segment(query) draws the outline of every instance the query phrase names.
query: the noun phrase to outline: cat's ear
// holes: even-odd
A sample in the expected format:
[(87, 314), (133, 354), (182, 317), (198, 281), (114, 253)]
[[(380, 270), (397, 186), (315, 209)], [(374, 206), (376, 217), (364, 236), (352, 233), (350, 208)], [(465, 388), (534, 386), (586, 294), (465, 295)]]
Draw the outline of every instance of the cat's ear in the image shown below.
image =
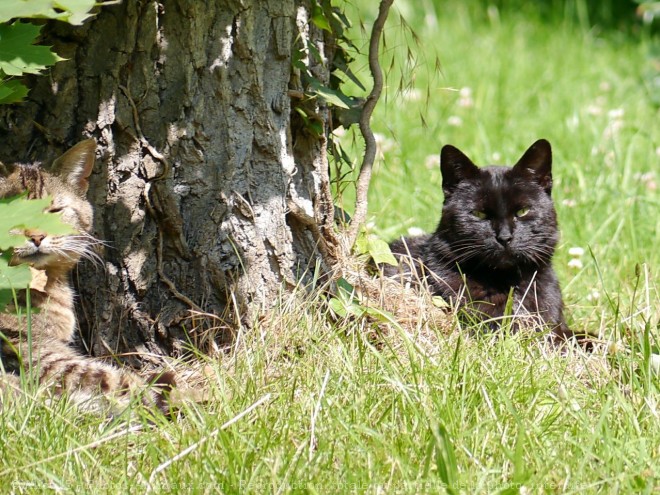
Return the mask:
[(53, 162), (51, 168), (52, 172), (58, 175), (70, 185), (79, 195), (84, 196), (89, 186), (88, 178), (91, 174), (95, 159), (96, 144), (94, 139), (87, 139), (76, 144)]
[(552, 153), (550, 143), (544, 139), (540, 139), (533, 144), (523, 155), (514, 167), (514, 170), (527, 172), (549, 195), (551, 193), (552, 185)]
[(450, 145), (445, 145), (441, 151), (441, 158), (440, 162), (442, 177), (442, 188), (446, 196), (452, 193), (458, 184), (463, 180), (473, 178), (479, 176), (479, 169), (467, 156), (454, 146)]

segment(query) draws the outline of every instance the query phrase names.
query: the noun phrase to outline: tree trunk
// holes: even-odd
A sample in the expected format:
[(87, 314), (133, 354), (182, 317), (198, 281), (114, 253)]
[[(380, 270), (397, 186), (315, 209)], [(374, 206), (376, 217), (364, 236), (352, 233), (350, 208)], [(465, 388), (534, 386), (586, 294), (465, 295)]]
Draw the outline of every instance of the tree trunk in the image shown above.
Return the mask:
[[(95, 137), (99, 147), (89, 194), (95, 208), (96, 235), (107, 242), (103, 269), (84, 263), (75, 275), (80, 297), (80, 326), (95, 355), (130, 350), (177, 353), (185, 337), (203, 348), (231, 337), (227, 322), (273, 304), (281, 290), (309, 280), (319, 262), (322, 273), (333, 262), (332, 211), (324, 138), (310, 131), (292, 107), (304, 103), (325, 130), (328, 112), (321, 102), (294, 98), (304, 92), (292, 61), (292, 52), (313, 43), (323, 56), (327, 54), (325, 34), (309, 22), (310, 3), (303, 0), (175, 0), (167, 1), (128, 1), (101, 9), (97, 17), (79, 29), (61, 23), (49, 25), (47, 43), (69, 60), (56, 65), (49, 77), (34, 78), (28, 103), (0, 110), (1, 160), (50, 159), (84, 137)], [(328, 67), (305, 58), (316, 79), (328, 81)]]

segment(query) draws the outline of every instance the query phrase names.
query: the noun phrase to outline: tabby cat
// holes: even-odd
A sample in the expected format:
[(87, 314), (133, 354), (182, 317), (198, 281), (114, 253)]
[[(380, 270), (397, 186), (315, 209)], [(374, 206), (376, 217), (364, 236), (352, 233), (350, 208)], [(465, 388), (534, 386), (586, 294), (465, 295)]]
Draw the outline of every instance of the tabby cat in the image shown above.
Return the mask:
[[(53, 236), (43, 231), (28, 229), (20, 231), (25, 237), (25, 244), (14, 249), (10, 264), (28, 263), (38, 273), (45, 277), (45, 282), (37, 289), (30, 289), (31, 306), (39, 309), (31, 316), (31, 337), (29, 341), (25, 315), (21, 317), (11, 312), (0, 312), (0, 353), (3, 375), (0, 375), (0, 393), (16, 386), (21, 368), (31, 377), (50, 387), (58, 394), (65, 392), (77, 403), (94, 408), (109, 406), (113, 410), (124, 407), (138, 394), (143, 404), (167, 411), (167, 402), (164, 395), (171, 379), (170, 375), (155, 379), (158, 384), (150, 385), (133, 373), (79, 354), (71, 345), (77, 325), (74, 309), (74, 296), (69, 280), (70, 273), (80, 259), (96, 257), (93, 247), (100, 242), (90, 235), (93, 217), (92, 207), (85, 197), (88, 187), (88, 180), (94, 164), (96, 146), (94, 140), (88, 139), (77, 144), (53, 162), (49, 172), (34, 164), (0, 165), (0, 199), (25, 193), (30, 199), (48, 196), (53, 199), (48, 211), (60, 213), (63, 221), (73, 227), (77, 233), (72, 235)], [(26, 302), (25, 290), (18, 294), (18, 299)]]
[(551, 330), (556, 337), (565, 338), (573, 335), (565, 322), (560, 287), (551, 263), (558, 237), (557, 219), (551, 195), (552, 185), (552, 152), (549, 142), (542, 139), (535, 142), (513, 167), (501, 166), (478, 167), (461, 151), (450, 145), (443, 146), (441, 153), (441, 166), (444, 200), (440, 222), (434, 233), (395, 241), (389, 246), (401, 263), (399, 268), (392, 267), (384, 268), (385, 274), (391, 276), (402, 274), (409, 279), (425, 280), (433, 293), (463, 308), (472, 320), (486, 321), (491, 329), (498, 329), (506, 313), (516, 315), (514, 329), (526, 321), (537, 327), (539, 323)]

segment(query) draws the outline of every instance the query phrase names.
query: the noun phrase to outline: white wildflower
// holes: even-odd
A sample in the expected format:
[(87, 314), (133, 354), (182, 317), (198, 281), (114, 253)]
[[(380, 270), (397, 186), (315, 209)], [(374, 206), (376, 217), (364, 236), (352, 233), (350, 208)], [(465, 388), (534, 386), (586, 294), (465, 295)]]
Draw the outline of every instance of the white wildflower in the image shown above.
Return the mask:
[(609, 139), (615, 137), (624, 126), (624, 121), (623, 119), (625, 112), (623, 108), (614, 108), (616, 109), (609, 110), (607, 114), (609, 121), (603, 133), (604, 139)]
[(419, 236), (424, 234), (425, 233), (424, 230), (418, 227), (410, 227), (407, 232), (409, 236)]
[(568, 252), (570, 256), (575, 257), (580, 257), (584, 255), (585, 250), (581, 247), (571, 247)]
[(458, 116), (450, 116), (447, 120), (448, 125), (455, 127), (459, 127), (463, 125), (463, 120)]
[(468, 98), (471, 97), (472, 93), (472, 89), (469, 87), (462, 87), (459, 91), (459, 93), (460, 97), (464, 98)]
[(470, 108), (474, 106), (474, 101), (472, 97), (472, 89), (468, 87), (464, 87), (459, 90), (459, 98), (458, 103), (459, 107), (466, 108)]
[(652, 172), (648, 172), (644, 173), (639, 173), (634, 175), (634, 178), (642, 183), (647, 190), (653, 191), (657, 190), (657, 184), (655, 178), (655, 174)]
[(582, 261), (578, 258), (572, 258), (568, 263), (568, 267), (571, 268), (576, 269), (580, 269), (584, 266), (583, 265)]
[(580, 124), (580, 120), (578, 115), (574, 113), (573, 115), (566, 119), (566, 125), (568, 129), (572, 130), (576, 130)]
[(434, 169), (438, 167), (440, 164), (440, 155), (438, 154), (431, 154), (433, 155), (428, 155), (425, 159), (425, 164), (426, 168), (430, 169)]
[(604, 111), (602, 107), (595, 104), (591, 104), (586, 107), (586, 113), (593, 116), (597, 116), (602, 115)]
[(615, 165), (616, 159), (616, 155), (614, 151), (610, 151), (605, 154), (604, 159), (605, 165), (609, 167), (613, 167)]
[(612, 120), (606, 127), (603, 133), (604, 139), (609, 139), (614, 137), (619, 134), (619, 131), (623, 128), (624, 124), (622, 120)]
[(608, 117), (612, 120), (621, 120), (624, 116), (625, 112), (623, 108), (617, 108), (610, 110), (608, 113)]
[(374, 133), (374, 138), (376, 142), (378, 155), (381, 157), (387, 152), (395, 148), (395, 143), (393, 140), (389, 139), (382, 134)]
[(594, 289), (592, 289), (590, 293), (586, 296), (586, 299), (591, 302), (596, 301), (600, 298), (600, 294), (598, 290)]
[(403, 101), (418, 101), (422, 100), (423, 94), (419, 89), (415, 88), (407, 88), (401, 91), (401, 97)]
[(493, 162), (497, 162), (501, 161), (502, 157), (501, 153), (497, 152), (493, 152), (491, 156), (491, 158)]

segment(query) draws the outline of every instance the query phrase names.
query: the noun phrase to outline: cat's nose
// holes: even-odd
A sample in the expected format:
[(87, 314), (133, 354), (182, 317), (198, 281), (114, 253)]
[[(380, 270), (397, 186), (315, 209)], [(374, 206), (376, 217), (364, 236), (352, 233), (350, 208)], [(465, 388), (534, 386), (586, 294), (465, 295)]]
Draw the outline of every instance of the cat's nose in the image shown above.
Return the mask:
[(511, 232), (507, 229), (503, 230), (502, 230), (497, 234), (496, 238), (499, 243), (503, 246), (506, 247), (510, 242), (512, 238), (512, 236)]
[(40, 231), (26, 231), (26, 237), (28, 237), (36, 247), (39, 247), (44, 239), (46, 238), (46, 234)]

